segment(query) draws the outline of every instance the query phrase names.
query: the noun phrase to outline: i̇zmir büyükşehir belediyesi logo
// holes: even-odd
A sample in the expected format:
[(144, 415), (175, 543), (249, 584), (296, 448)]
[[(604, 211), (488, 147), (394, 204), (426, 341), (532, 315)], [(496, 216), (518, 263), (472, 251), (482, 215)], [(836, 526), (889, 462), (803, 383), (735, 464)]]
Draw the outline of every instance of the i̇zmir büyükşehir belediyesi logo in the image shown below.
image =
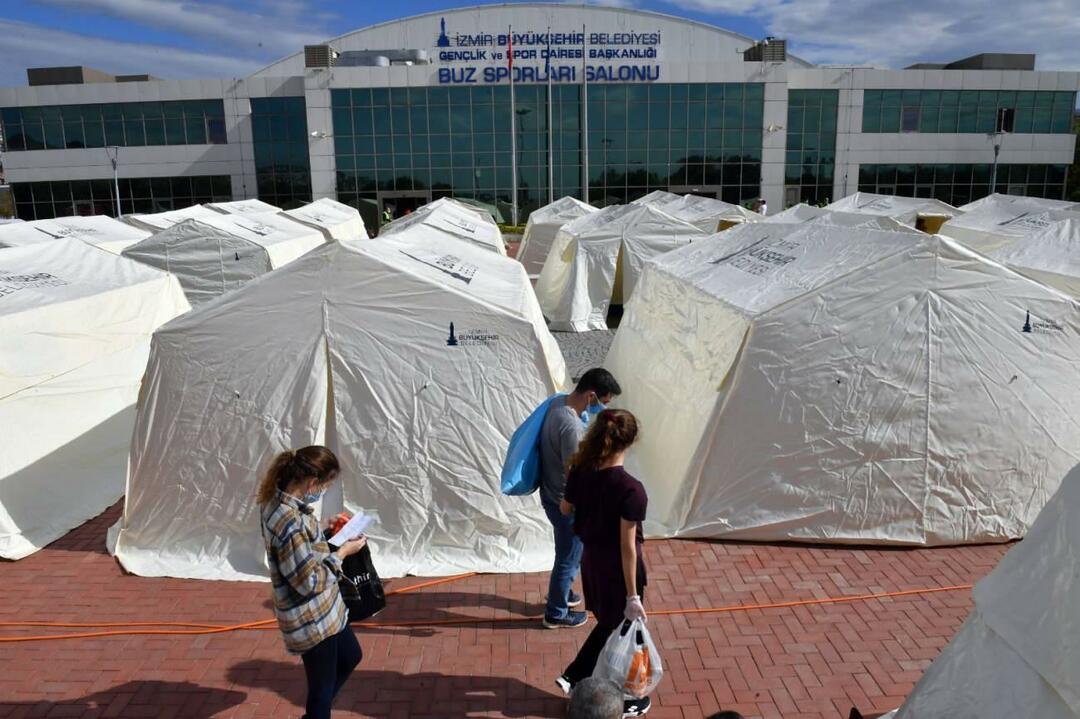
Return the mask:
[(449, 327), (449, 334), (446, 341), (446, 345), (451, 347), (462, 346), (493, 346), (500, 340), (499, 335), (489, 330), (477, 329), (468, 329), (458, 332), (455, 327), (455, 323), (450, 322)]
[(1026, 311), (1025, 321), (1021, 331), (1024, 333), (1035, 334), (1058, 333), (1064, 332), (1065, 328), (1059, 323), (1049, 320), (1041, 320), (1037, 319), (1033, 320), (1030, 311)]

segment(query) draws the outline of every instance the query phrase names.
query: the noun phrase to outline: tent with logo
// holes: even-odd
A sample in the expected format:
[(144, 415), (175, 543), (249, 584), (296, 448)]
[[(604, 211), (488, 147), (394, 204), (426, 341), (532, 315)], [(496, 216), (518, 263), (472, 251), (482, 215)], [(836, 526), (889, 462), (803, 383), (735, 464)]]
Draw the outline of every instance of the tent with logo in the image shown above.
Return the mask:
[(149, 349), (152, 331), (189, 308), (175, 277), (94, 248), (76, 240), (63, 238), (48, 242), (0, 250), (0, 394), (0, 557), (16, 560), (37, 551), (121, 499), (135, 412), (134, 408)]
[(944, 223), (961, 214), (961, 210), (935, 199), (906, 197), (858, 192), (827, 205), (827, 210), (888, 217), (930, 234), (937, 233)]
[(1007, 540), (1022, 536), (1065, 472), (1080, 457), (1080, 385), (1074, 378), (1080, 358), (1080, 305), (1061, 294), (939, 236), (811, 224), (737, 247), (722, 240), (736, 229), (665, 255), (646, 265), (605, 362), (625, 390), (617, 402), (639, 416), (644, 436), (628, 457), (627, 467), (646, 484), (650, 498), (649, 531), (654, 534), (764, 541), (786, 540), (934, 545)]
[(275, 206), (257, 199), (246, 199), (242, 200), (224, 202), (208, 203), (206, 206), (222, 214), (260, 214), (272, 212), (280, 212), (281, 208)]
[(506, 251), (501, 232), (498, 227), (490, 218), (486, 218), (481, 210), (447, 198), (442, 198), (419, 208), (415, 211), (383, 226), (379, 233), (379, 237), (388, 237), (413, 228), (421, 227), (445, 237), (463, 240), (505, 256)]
[(1014, 546), (987, 577), (981, 580), (973, 590), (974, 607), (963, 625), (926, 671), (896, 714), (894, 719), (986, 719), (990, 717), (1037, 717), (1041, 719), (1076, 719), (1080, 714), (1080, 664), (1075, 660), (1080, 648), (1080, 628), (1076, 627), (1075, 609), (1080, 599), (1080, 526), (1075, 519), (1080, 511), (1080, 465), (1070, 471), (1034, 523), (1024, 541)]
[(552, 329), (579, 332), (607, 328), (606, 317), (611, 304), (622, 304), (631, 294), (644, 264), (648, 259), (709, 236), (696, 226), (673, 217), (647, 204), (612, 205), (568, 223), (559, 231), (536, 284), (536, 294)]
[(992, 258), (1024, 274), (1040, 281), (1080, 300), (1080, 213), (1050, 212), (1043, 216), (1051, 221), (1042, 229), (1029, 236), (1021, 242), (1014, 242), (992, 253)]
[(672, 216), (690, 223), (709, 234), (724, 230), (734, 225), (749, 222), (757, 222), (763, 219), (762, 215), (735, 204), (728, 203), (714, 198), (689, 194), (681, 196), (657, 191), (635, 202), (639, 204), (647, 204), (663, 211)]
[(579, 218), (597, 211), (596, 208), (571, 196), (566, 196), (534, 211), (529, 216), (516, 257), (522, 263), (530, 277), (537, 277), (541, 270), (558, 232), (563, 226)]
[(152, 233), (166, 229), (187, 219), (200, 219), (208, 217), (219, 217), (222, 213), (215, 211), (204, 205), (198, 204), (184, 208), (156, 213), (135, 214), (125, 215), (122, 219), (129, 224), (148, 231)]
[(824, 208), (800, 203), (783, 211), (767, 217), (761, 222), (785, 224), (811, 222), (816, 221), (822, 224), (828, 224), (847, 227), (863, 227), (891, 231), (912, 232), (914, 228), (903, 224), (891, 218), (883, 216), (834, 211)]
[(943, 225), (939, 232), (977, 251), (989, 254), (1006, 247), (1020, 240), (1026, 240), (1044, 231), (1055, 222), (1074, 217), (1080, 217), (1080, 212), (1070, 210), (1066, 203), (1040, 199), (995, 194), (966, 206), (971, 208)]
[(175, 274), (192, 305), (197, 305), (238, 287), (258, 276), (288, 263), (325, 242), (322, 232), (277, 213), (226, 215), (185, 220), (124, 250), (124, 256)]
[(176, 320), (155, 333), (133, 442), (124, 515), (110, 541), (125, 569), (139, 575), (261, 580), (267, 573), (254, 496), (257, 477), (276, 452), (315, 443), (328, 444), (343, 463), (339, 494), (323, 500), (322, 516), (344, 508), (376, 518), (368, 532), (377, 569), (385, 576), (453, 574), (461, 571), (518, 572), (549, 569), (553, 550), (549, 524), (535, 497), (502, 497), (498, 486), (502, 463), (512, 432), (544, 398), (566, 387), (569, 380), (560, 350), (546, 327), (521, 264), (464, 242), (430, 233), (423, 243), (392, 237), (376, 241), (329, 243), (302, 258)]
[(360, 214), (355, 208), (332, 199), (323, 198), (295, 209), (283, 211), (283, 214), (293, 220), (314, 228), (320, 230), (328, 241), (367, 239), (368, 235)]
[(114, 254), (119, 254), (126, 248), (149, 236), (149, 232), (126, 224), (104, 215), (74, 216), (7, 224), (0, 228), (0, 247), (17, 247), (50, 242), (65, 238), (76, 239)]

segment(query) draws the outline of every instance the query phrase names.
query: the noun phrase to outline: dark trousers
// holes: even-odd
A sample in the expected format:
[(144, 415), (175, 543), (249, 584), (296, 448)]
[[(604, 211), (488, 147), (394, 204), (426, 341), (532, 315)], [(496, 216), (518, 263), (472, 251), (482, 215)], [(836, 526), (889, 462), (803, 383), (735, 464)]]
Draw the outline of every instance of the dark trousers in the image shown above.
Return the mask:
[(596, 666), (599, 657), (610, 635), (621, 623), (614, 626), (597, 624), (590, 633), (575, 658), (565, 671), (564, 675), (572, 685), (591, 676)]
[(351, 628), (347, 626), (340, 633), (324, 640), (303, 654), (302, 658), (308, 685), (305, 719), (329, 719), (331, 715), (331, 705), (342, 686), (362, 659), (362, 650)]

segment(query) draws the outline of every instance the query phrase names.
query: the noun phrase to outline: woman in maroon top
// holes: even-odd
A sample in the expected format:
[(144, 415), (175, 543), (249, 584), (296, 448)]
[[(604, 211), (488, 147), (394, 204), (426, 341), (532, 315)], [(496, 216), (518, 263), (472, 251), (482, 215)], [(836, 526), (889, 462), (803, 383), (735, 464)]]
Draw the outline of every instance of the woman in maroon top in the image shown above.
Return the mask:
[[(638, 426), (634, 415), (627, 411), (608, 409), (597, 415), (571, 462), (561, 512), (574, 515), (574, 529), (584, 546), (581, 568), (586, 607), (595, 615), (597, 623), (574, 660), (556, 682), (568, 693), (575, 683), (592, 675), (601, 652), (610, 634), (626, 620), (646, 619), (641, 599), (646, 581), (646, 573), (642, 555), (643, 536), (640, 523), (646, 516), (647, 496), (643, 485), (623, 468), (624, 452), (637, 440)], [(623, 716), (641, 716), (649, 710), (650, 700), (646, 697), (626, 701)]]

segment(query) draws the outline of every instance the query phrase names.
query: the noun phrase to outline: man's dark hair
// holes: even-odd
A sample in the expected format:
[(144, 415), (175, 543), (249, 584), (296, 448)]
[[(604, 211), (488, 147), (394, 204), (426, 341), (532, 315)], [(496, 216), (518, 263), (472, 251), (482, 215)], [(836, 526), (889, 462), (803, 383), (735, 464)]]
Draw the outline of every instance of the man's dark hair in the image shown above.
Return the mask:
[(621, 388), (612, 374), (604, 368), (592, 368), (585, 372), (578, 381), (575, 390), (578, 394), (584, 394), (591, 391), (596, 393), (597, 397), (604, 397), (608, 395), (617, 396), (621, 394)]
[(734, 711), (726, 710), (715, 713), (706, 719), (745, 719), (741, 713)]
[(597, 677), (588, 677), (576, 683), (571, 694), (567, 715), (568, 719), (621, 719), (624, 710), (623, 695), (621, 689), (611, 681)]

